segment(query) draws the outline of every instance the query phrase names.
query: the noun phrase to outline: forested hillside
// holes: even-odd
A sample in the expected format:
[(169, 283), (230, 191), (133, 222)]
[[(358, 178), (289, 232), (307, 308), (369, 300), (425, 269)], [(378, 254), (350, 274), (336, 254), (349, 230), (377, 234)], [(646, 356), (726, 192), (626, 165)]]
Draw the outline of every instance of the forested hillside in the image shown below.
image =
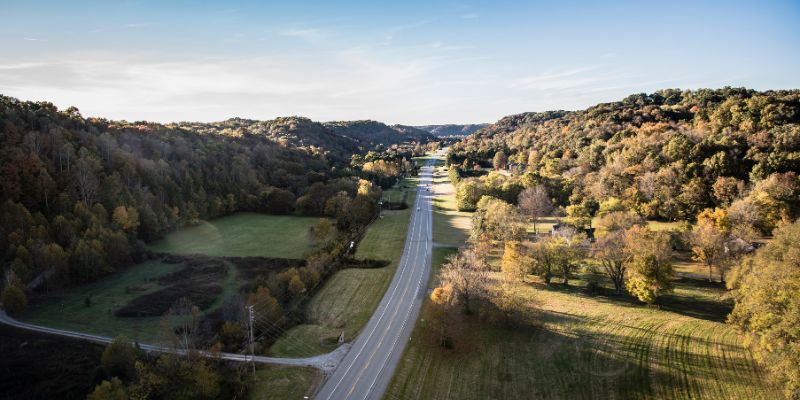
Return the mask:
[(337, 162), (347, 162), (353, 153), (364, 153), (370, 150), (375, 150), (406, 142), (426, 142), (435, 138), (428, 133), (414, 128), (406, 129), (401, 126), (388, 126), (382, 123), (373, 121), (345, 121), (321, 123), (302, 117), (279, 117), (273, 120), (263, 121), (235, 118), (220, 122), (208, 123), (199, 123), (185, 122), (166, 125), (171, 128), (187, 129), (191, 131), (206, 134), (219, 134), (227, 136), (255, 135), (268, 138), (285, 146), (301, 148), (307, 150), (313, 154), (323, 154), (330, 160)]
[[(590, 212), (597, 210), (598, 202), (612, 199), (648, 218), (669, 220), (692, 219), (707, 207), (729, 207), (733, 218), (745, 218), (764, 233), (771, 231), (779, 220), (795, 218), (800, 211), (798, 172), (800, 168), (800, 90), (759, 92), (747, 89), (725, 88), (717, 90), (664, 90), (649, 94), (632, 95), (622, 101), (597, 105), (581, 111), (558, 111), (519, 114), (507, 117), (454, 145), (449, 155), (449, 163), (458, 165), (462, 173), (479, 165), (511, 170), (521, 176), (518, 188), (542, 184), (547, 188), (549, 196), (562, 206), (579, 205)], [(506, 196), (515, 201), (516, 195)]]
[[(348, 229), (366, 222), (374, 215), (375, 199), (381, 191), (368, 180), (378, 183), (391, 182), (411, 167), (397, 152), (384, 160), (373, 153), (369, 162), (351, 168), (351, 154), (359, 152), (370, 136), (369, 126), (356, 129), (351, 138), (331, 132), (350, 132), (345, 128), (332, 128), (301, 118), (288, 118), (265, 122), (232, 120), (217, 124), (161, 124), (142, 122), (129, 123), (82, 117), (75, 107), (61, 112), (48, 102), (24, 102), (8, 97), (0, 97), (0, 256), (3, 267), (10, 265), (15, 277), (25, 284), (44, 276), (51, 285), (84, 283), (141, 259), (145, 252), (143, 243), (157, 239), (176, 227), (240, 211), (334, 217), (340, 229)], [(400, 142), (405, 136), (388, 128)], [(362, 126), (360, 122), (341, 126)], [(386, 131), (375, 136), (384, 138)]]
[(435, 136), (439, 137), (448, 136), (466, 136), (475, 132), (488, 126), (489, 124), (446, 124), (442, 125), (434, 125), (416, 126), (416, 128), (429, 132)]
[(434, 139), (433, 135), (421, 130), (415, 129), (403, 129), (396, 126), (391, 127), (376, 121), (364, 120), (366, 121), (337, 121), (324, 123), (324, 126), (335, 134), (354, 139), (367, 148), (378, 148), (395, 144), (412, 141), (421, 142), (426, 142)]

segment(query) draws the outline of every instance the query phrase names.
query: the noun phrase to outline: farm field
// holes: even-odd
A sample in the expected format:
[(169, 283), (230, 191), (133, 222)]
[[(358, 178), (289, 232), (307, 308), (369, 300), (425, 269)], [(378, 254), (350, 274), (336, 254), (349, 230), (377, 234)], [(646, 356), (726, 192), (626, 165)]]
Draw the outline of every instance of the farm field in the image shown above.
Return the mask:
[[(324, 353), (335, 349), (338, 344), (336, 340), (343, 331), (346, 341), (352, 340), (372, 315), (390, 282), (399, 262), (403, 249), (410, 217), (413, 207), (403, 210), (384, 211), (382, 219), (377, 220), (370, 226), (358, 246), (355, 257), (359, 259), (371, 259), (392, 260), (388, 267), (369, 269), (350, 268), (336, 272), (312, 298), (306, 308), (306, 323), (291, 328), (271, 347), (270, 354), (275, 356), (298, 357)], [(393, 189), (397, 191), (408, 190), (408, 202), (413, 204), (417, 179), (407, 179), (400, 182), (406, 189)], [(389, 189), (384, 195), (394, 196)]]
[[(731, 305), (724, 297), (724, 290), (698, 279), (682, 278), (677, 281), (675, 293), (664, 297), (661, 309), (645, 307), (627, 296), (590, 295), (584, 288), (586, 281), (574, 281), (572, 287), (546, 286), (530, 282), (522, 287), (522, 296), (531, 316), (512, 327), (481, 320), (474, 316), (453, 325), (454, 349), (446, 350), (438, 346), (437, 338), (428, 325), (429, 309), (424, 310), (385, 398), (429, 398), (448, 399), (520, 398), (589, 399), (595, 398), (710, 399), (770, 399), (779, 397), (755, 363), (742, 338), (724, 319)], [(499, 279), (499, 273), (493, 273), (493, 279)]]
[(156, 252), (179, 254), (202, 254), (212, 256), (235, 256), (239, 257), (254, 256), (284, 258), (301, 258), (313, 248), (309, 240), (308, 229), (317, 222), (319, 218), (249, 213), (244, 212), (203, 222), (199, 225), (183, 228), (150, 245), (150, 249)]

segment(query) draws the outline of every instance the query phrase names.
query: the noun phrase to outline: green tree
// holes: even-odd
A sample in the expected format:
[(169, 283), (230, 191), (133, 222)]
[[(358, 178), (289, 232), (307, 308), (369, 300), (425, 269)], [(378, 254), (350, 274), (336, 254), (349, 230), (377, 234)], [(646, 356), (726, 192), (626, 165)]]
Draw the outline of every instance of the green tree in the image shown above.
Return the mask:
[(650, 304), (657, 303), (659, 297), (663, 294), (673, 290), (674, 270), (671, 260), (672, 251), (668, 235), (661, 232), (653, 232), (638, 225), (631, 228), (625, 236), (625, 249), (630, 261), (627, 268), (628, 274), (626, 284), (627, 290), (641, 301)]
[(570, 205), (566, 207), (566, 211), (567, 215), (566, 222), (571, 225), (580, 228), (591, 227), (592, 215), (587, 207), (581, 204), (575, 205)]
[(456, 204), (459, 211), (475, 211), (478, 202), (484, 194), (484, 188), (477, 179), (467, 179), (462, 181), (457, 185), (456, 196)]
[(135, 364), (139, 356), (139, 351), (133, 343), (124, 336), (119, 336), (112, 341), (104, 350), (101, 357), (101, 364), (111, 376), (119, 377), (123, 379), (129, 379), (134, 377), (135, 373)]
[(115, 377), (110, 380), (112, 381), (105, 380), (95, 387), (94, 391), (87, 397), (87, 400), (128, 400), (130, 397), (124, 385), (120, 379)]
[(477, 208), (472, 217), (472, 228), (471, 237), (472, 241), (491, 240), (505, 241), (508, 240), (520, 240), (525, 236), (526, 232), (524, 223), (516, 207), (504, 201), (488, 196), (484, 196), (478, 203)]
[(11, 284), (7, 284), (3, 291), (2, 298), (3, 307), (9, 315), (15, 317), (21, 315), (27, 307), (28, 303), (27, 297), (23, 289), (17, 285)]

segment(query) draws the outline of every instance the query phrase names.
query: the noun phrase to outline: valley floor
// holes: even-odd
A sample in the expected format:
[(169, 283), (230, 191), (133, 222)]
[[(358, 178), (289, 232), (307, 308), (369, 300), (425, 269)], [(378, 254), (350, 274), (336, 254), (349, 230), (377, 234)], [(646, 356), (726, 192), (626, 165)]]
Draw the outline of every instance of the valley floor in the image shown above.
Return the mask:
[[(732, 306), (723, 289), (702, 279), (703, 270), (682, 255), (678, 267), (682, 277), (676, 283), (676, 291), (664, 298), (660, 309), (647, 307), (628, 296), (615, 296), (608, 283), (601, 280), (603, 288), (593, 295), (586, 288), (588, 274), (571, 281), (571, 286), (544, 285), (531, 278), (521, 287), (525, 316), (510, 325), (488, 314), (461, 316), (449, 327), (453, 342), (453, 349), (439, 347), (438, 326), (433, 326), (431, 310), (426, 304), (386, 395), (385, 399), (516, 399), (520, 398), (573, 399), (769, 399), (780, 398), (780, 393), (771, 387), (738, 333), (723, 321)], [(436, 187), (444, 195), (437, 202), (443, 210), (434, 213), (434, 225), (464, 226), (465, 215), (455, 214), (449, 184), (443, 180)], [(434, 259), (434, 274), (437, 266), (452, 249), (440, 248)], [(446, 242), (452, 237), (434, 231), (434, 239)], [(491, 279), (500, 280), (500, 272), (494, 272)], [(431, 281), (431, 288), (437, 283), (434, 275)], [(453, 221), (462, 217), (460, 225)]]

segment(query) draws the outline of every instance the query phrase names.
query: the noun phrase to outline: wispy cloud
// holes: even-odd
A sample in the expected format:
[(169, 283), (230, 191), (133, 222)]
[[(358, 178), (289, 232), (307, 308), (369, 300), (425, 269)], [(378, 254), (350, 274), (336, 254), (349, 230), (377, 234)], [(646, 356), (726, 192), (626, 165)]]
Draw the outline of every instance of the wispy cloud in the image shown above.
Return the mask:
[(589, 66), (584, 67), (569, 69), (563, 71), (547, 72), (536, 75), (528, 76), (518, 79), (514, 84), (515, 88), (526, 90), (562, 90), (583, 87), (599, 82), (609, 80), (607, 75), (589, 72), (597, 71), (602, 66)]
[(383, 45), (390, 45), (396, 37), (399, 34), (404, 31), (411, 30), (418, 28), (430, 23), (431, 21), (426, 19), (413, 22), (406, 24), (396, 25), (389, 28), (384, 36)]
[(461, 18), (464, 19), (476, 19), (480, 17), (481, 16), (477, 13), (468, 13), (461, 15)]
[(278, 34), (282, 36), (293, 37), (305, 39), (314, 39), (318, 38), (322, 36), (319, 30), (315, 28), (308, 28), (304, 29), (288, 29), (279, 31)]
[(32, 41), (37, 42), (42, 41), (46, 41), (48, 40), (39, 38), (31, 37), (23, 37), (23, 40), (28, 41)]

